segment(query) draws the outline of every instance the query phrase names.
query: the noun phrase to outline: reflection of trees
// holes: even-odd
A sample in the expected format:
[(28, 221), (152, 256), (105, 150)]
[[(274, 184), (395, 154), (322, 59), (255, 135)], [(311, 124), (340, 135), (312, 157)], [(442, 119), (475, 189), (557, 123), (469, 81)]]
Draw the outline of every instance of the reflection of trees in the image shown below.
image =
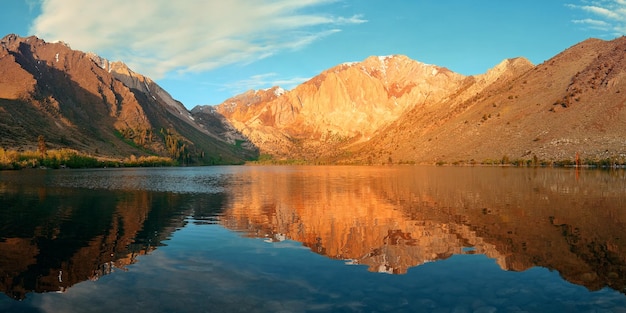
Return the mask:
[(371, 271), (403, 273), (410, 267), (462, 253), (483, 253), (495, 259), (504, 270), (523, 271), (535, 265), (557, 270), (567, 280), (594, 290), (607, 286), (623, 292), (626, 285), (626, 231), (626, 182), (623, 172), (582, 171), (579, 176), (568, 170), (480, 168), (376, 168), (324, 167), (287, 172), (255, 170), (243, 173), (231, 190), (231, 200), (227, 205), (222, 221), (226, 226), (256, 237), (287, 238), (302, 242), (313, 251), (333, 258), (349, 260), (349, 264), (367, 264)]
[(120, 191), (30, 188), (20, 187), (13, 188), (6, 185), (0, 187), (0, 201), (3, 205), (0, 211), (0, 288), (13, 298), (22, 299), (29, 292), (63, 291), (74, 284), (88, 279), (93, 280), (136, 262), (138, 256), (148, 253), (158, 247), (163, 239), (184, 223), (185, 212), (190, 212), (197, 197), (189, 197), (178, 194), (137, 191)]

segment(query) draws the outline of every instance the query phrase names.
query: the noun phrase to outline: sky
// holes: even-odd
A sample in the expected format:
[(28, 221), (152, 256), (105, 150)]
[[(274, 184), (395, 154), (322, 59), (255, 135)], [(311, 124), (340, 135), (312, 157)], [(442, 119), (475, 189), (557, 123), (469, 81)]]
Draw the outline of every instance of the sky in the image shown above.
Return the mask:
[(63, 41), (76, 50), (95, 53), (112, 61), (123, 61), (134, 71), (150, 77), (189, 109), (197, 105), (218, 104), (231, 97), (251, 89), (263, 89), (278, 85), (288, 90), (338, 64), (364, 60), (367, 56), (401, 54), (421, 62), (445, 67), (465, 75), (482, 74), (506, 58), (525, 57), (535, 64), (542, 63), (569, 47), (591, 37), (609, 40), (626, 34), (626, 0), (309, 0), (105, 0), (95, 1), (73, 0), (0, 0), (0, 37), (11, 33), (23, 36), (35, 35), (49, 42)]

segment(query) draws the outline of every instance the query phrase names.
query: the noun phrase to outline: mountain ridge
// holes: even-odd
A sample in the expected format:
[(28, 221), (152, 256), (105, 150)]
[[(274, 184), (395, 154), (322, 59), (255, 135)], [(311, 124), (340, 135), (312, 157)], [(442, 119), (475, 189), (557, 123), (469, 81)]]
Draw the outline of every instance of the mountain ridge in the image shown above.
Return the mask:
[[(298, 154), (296, 158), (320, 157), (332, 151), (336, 145), (346, 141), (353, 143), (366, 140), (383, 125), (390, 123), (402, 114), (416, 101), (427, 99), (431, 94), (449, 93), (450, 91), (435, 87), (437, 81), (458, 84), (464, 77), (445, 68), (414, 61), (405, 56), (370, 57), (362, 62), (344, 63), (331, 68), (278, 97), (265, 100), (265, 105), (255, 102), (245, 108), (247, 114), (243, 116), (230, 113), (238, 109), (225, 109), (233, 104), (228, 100), (217, 107), (216, 111), (223, 115), (255, 144), (268, 152), (283, 157)], [(413, 73), (421, 73), (424, 79), (415, 80)], [(364, 107), (368, 110), (358, 109)]]
[[(623, 73), (626, 68), (622, 62), (626, 39), (622, 37), (612, 41), (588, 40), (576, 45), (505, 83), (477, 94), (476, 99), (467, 103), (451, 103), (465, 108), (463, 112), (451, 113), (449, 122), (421, 137), (409, 137), (396, 129), (380, 136), (379, 145), (391, 144), (394, 140), (404, 140), (407, 144), (394, 151), (389, 151), (387, 158), (405, 158), (410, 155), (416, 160), (452, 162), (485, 162), (508, 159), (529, 162), (537, 159), (550, 161), (583, 159), (594, 160), (611, 158), (615, 162), (623, 163), (626, 155), (624, 144), (617, 138), (624, 138), (626, 130), (618, 121), (626, 117), (621, 109), (625, 100), (619, 93), (620, 89), (626, 88), (626, 81)], [(610, 84), (600, 85), (598, 77), (605, 75), (605, 66), (617, 69)], [(584, 90), (576, 87), (578, 79), (584, 72), (589, 72), (586, 84), (593, 83), (595, 78), (596, 84)], [(419, 113), (414, 112), (403, 117), (405, 121), (397, 121), (402, 124)], [(415, 147), (410, 152), (407, 147)], [(597, 125), (603, 125), (603, 130)]]
[[(626, 88), (626, 65), (623, 61), (626, 39), (622, 37), (609, 41), (589, 39), (567, 49), (541, 64), (535, 65), (523, 57), (506, 59), (481, 75), (465, 76), (441, 67), (422, 63), (403, 56), (369, 57), (361, 62), (348, 62), (330, 68), (277, 98), (255, 103), (247, 108), (246, 118), (224, 112), (222, 103), (215, 108), (265, 153), (278, 160), (299, 160), (305, 163), (342, 164), (421, 163), (519, 163), (572, 161), (579, 157), (590, 162), (609, 159), (621, 164), (626, 163), (626, 146), (618, 139), (626, 136), (626, 129), (618, 124), (625, 114), (621, 109), (625, 101), (619, 90)], [(407, 95), (399, 109), (376, 110)], [(415, 70), (418, 64), (424, 71)]]
[(464, 163), (472, 164), (557, 162), (561, 160), (610, 160), (615, 163), (626, 164), (626, 128), (619, 123), (625, 118), (626, 62), (624, 58), (626, 39), (622, 37), (609, 41), (588, 38), (536, 66), (523, 57), (506, 59), (482, 74), (466, 76), (440, 66), (422, 63), (403, 55), (371, 56), (362, 61), (338, 64), (288, 91), (277, 86), (236, 95), (216, 106), (198, 106), (189, 110), (150, 78), (134, 72), (122, 62), (112, 62), (93, 54), (73, 50), (64, 43), (48, 43), (39, 38), (7, 35), (0, 42), (0, 147), (21, 150), (35, 149), (38, 136), (43, 134), (50, 148), (68, 147), (100, 156), (123, 158), (132, 155), (152, 155), (169, 156), (185, 164), (240, 163), (260, 157), (313, 164)]
[[(451, 97), (469, 99), (476, 92), (517, 71), (527, 70), (533, 65), (524, 58), (506, 59), (485, 74), (474, 76), (465, 76), (451, 71), (447, 68), (423, 63), (401, 55), (386, 56), (371, 56), (360, 62), (343, 63), (324, 71), (317, 76), (278, 97), (265, 98), (250, 91), (246, 92), (247, 98), (257, 100), (245, 105), (235, 101), (228, 100), (216, 107), (216, 112), (220, 113), (261, 149), (279, 158), (303, 159), (315, 162), (333, 162), (342, 158), (336, 154), (339, 150), (366, 142), (378, 132), (418, 105), (429, 107)], [(245, 110), (245, 117), (232, 112)]]
[(133, 155), (139, 156), (156, 155), (170, 157), (184, 164), (242, 163), (246, 159), (254, 158), (255, 151), (246, 151), (227, 142), (195, 121), (189, 112), (151, 79), (133, 72), (121, 62), (110, 62), (93, 54), (74, 50), (62, 43), (48, 43), (34, 36), (24, 38), (14, 35), (7, 35), (0, 42), (0, 71), (3, 75), (0, 79), (0, 132), (2, 138), (0, 145), (9, 149), (28, 150), (36, 146), (38, 136), (43, 136), (50, 148), (69, 148), (103, 157), (123, 158)]

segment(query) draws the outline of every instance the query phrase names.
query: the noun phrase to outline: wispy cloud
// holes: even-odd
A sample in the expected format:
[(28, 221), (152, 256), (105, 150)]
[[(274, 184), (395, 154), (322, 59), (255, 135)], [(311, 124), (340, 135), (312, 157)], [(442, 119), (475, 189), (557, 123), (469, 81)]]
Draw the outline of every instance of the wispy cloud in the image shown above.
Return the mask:
[(122, 60), (137, 71), (155, 78), (159, 78), (170, 72), (201, 72), (230, 64), (252, 62), (274, 55), (282, 51), (300, 49), (314, 42), (339, 31), (344, 27), (367, 22), (361, 15), (337, 16), (323, 12), (334, 0), (304, 0), (300, 1), (286, 0), (193, 0), (179, 1), (163, 0), (120, 0), (98, 1), (68, 0), (41, 0), (41, 14), (33, 23), (30, 32), (49, 41), (63, 40), (74, 48), (86, 51), (92, 51), (115, 60)]
[(593, 1), (583, 0), (582, 4), (568, 4), (567, 6), (570, 8), (582, 11), (591, 16), (587, 18), (572, 20), (573, 23), (583, 25), (590, 29), (602, 31), (608, 33), (605, 35), (618, 36), (626, 34), (626, 0), (595, 0)]
[(577, 20), (572, 20), (572, 22), (576, 24), (580, 24), (584, 25), (589, 28), (606, 32), (611, 31), (612, 27), (611, 24), (601, 20), (597, 20), (588, 18), (587, 19)]
[(25, 0), (25, 4), (26, 3), (28, 7), (30, 12), (31, 12), (36, 8), (37, 8), (39, 4), (39, 0)]
[(265, 88), (268, 86), (280, 86), (285, 89), (291, 89), (300, 84), (310, 79), (310, 77), (282, 77), (277, 73), (272, 72), (263, 74), (253, 75), (246, 79), (227, 83), (220, 86), (223, 91), (228, 91), (234, 94), (238, 94), (251, 89), (256, 89)]

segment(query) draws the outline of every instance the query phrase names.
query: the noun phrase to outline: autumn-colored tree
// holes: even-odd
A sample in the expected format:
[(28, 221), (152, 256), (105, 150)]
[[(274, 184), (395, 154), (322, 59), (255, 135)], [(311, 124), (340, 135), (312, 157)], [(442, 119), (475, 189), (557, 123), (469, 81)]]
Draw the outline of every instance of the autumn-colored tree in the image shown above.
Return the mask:
[(40, 153), (42, 160), (45, 156), (46, 152), (46, 145), (45, 140), (43, 135), (39, 135), (38, 138), (38, 147), (37, 151)]
[(163, 128), (161, 131), (165, 138), (166, 147), (171, 157), (176, 160), (183, 161), (188, 160), (190, 156), (188, 152), (187, 144), (183, 140), (174, 130), (170, 129), (165, 130)]

